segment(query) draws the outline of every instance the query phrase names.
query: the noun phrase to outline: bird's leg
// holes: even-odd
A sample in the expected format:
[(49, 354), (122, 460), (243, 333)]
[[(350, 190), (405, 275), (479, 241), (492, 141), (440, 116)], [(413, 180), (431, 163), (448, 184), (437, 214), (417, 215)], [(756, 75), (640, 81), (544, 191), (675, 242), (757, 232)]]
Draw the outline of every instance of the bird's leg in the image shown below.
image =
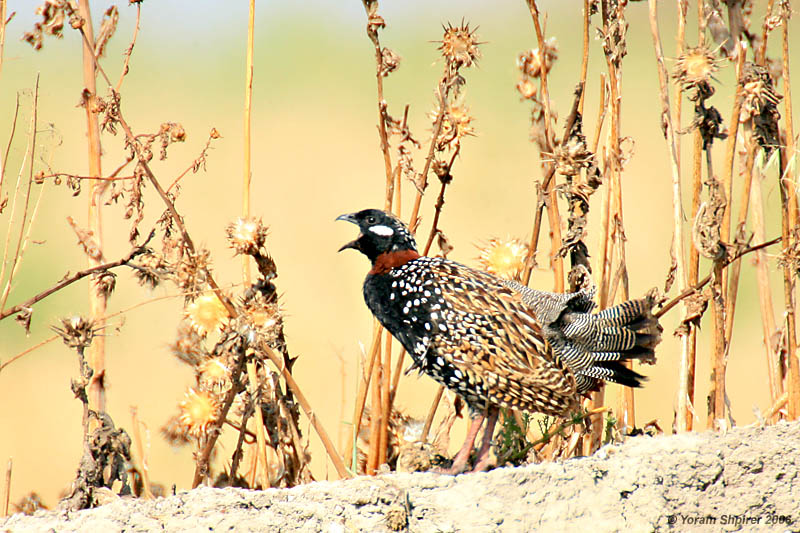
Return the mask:
[(486, 417), (484, 413), (478, 412), (473, 416), (464, 444), (454, 458), (451, 468), (442, 471), (453, 476), (459, 474), (466, 470), (466, 465), (473, 448), (478, 433), (483, 422)]
[(475, 465), (472, 472), (482, 472), (488, 468), (490, 460), (489, 452), (496, 423), (498, 419), (499, 409), (493, 406), (488, 408), (488, 418), (486, 428), (482, 440), (482, 444), (475, 461)]

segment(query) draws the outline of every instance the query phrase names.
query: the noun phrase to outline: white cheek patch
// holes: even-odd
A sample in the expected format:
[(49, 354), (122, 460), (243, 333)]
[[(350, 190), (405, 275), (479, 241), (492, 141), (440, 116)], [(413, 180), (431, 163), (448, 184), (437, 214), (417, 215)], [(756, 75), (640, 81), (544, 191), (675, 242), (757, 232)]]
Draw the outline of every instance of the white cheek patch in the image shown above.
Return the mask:
[(372, 232), (379, 236), (386, 237), (392, 236), (394, 233), (393, 229), (385, 225), (375, 225), (377, 226), (372, 226), (367, 229)]

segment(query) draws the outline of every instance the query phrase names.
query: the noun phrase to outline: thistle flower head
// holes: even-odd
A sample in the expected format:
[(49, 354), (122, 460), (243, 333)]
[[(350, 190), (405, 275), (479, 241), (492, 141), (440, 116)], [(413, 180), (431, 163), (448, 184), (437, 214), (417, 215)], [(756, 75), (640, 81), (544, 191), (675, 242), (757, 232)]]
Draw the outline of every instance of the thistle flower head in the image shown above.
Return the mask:
[(55, 332), (59, 334), (66, 345), (72, 348), (86, 348), (90, 346), (97, 331), (96, 330), (93, 322), (81, 316), (76, 316), (60, 319), (62, 326), (61, 328), (52, 325), (52, 328)]
[(457, 26), (450, 24), (444, 27), (444, 31), (443, 38), (438, 49), (449, 65), (456, 69), (463, 67), (469, 67), (476, 63), (480, 56), (479, 45), (483, 43), (478, 41), (476, 33), (477, 29), (471, 30), (468, 23), (463, 22)]
[(529, 50), (518, 55), (517, 64), (518, 69), (521, 71), (523, 78), (539, 78), (544, 70), (545, 75), (550, 71), (554, 62), (558, 57), (558, 45), (554, 36), (544, 41), (544, 50), (538, 48)]
[(192, 302), (186, 306), (184, 312), (193, 330), (202, 337), (205, 337), (209, 332), (213, 333), (222, 328), (225, 321), (229, 315), (224, 305), (213, 292), (207, 292), (200, 295)]
[(673, 77), (680, 81), (685, 90), (703, 84), (708, 84), (712, 76), (718, 69), (718, 62), (706, 47), (698, 47), (690, 48), (683, 54), (677, 60)]
[[(463, 102), (463, 98), (458, 98), (454, 101), (450, 102), (447, 106), (442, 124), (441, 133), (437, 143), (437, 150), (453, 149), (460, 144), (462, 138), (475, 135), (475, 129), (472, 125), (473, 118), (468, 107)], [(438, 112), (434, 111), (429, 115), (434, 124), (438, 119)]]
[(249, 218), (239, 218), (227, 226), (226, 231), (230, 247), (234, 249), (236, 254), (255, 255), (264, 244), (269, 231), (263, 224), (261, 219)]
[(766, 109), (776, 106), (780, 101), (782, 97), (776, 93), (772, 79), (767, 68), (758, 66), (748, 62), (745, 67), (741, 82), (742, 94), (743, 94), (742, 111), (740, 119), (743, 122), (754, 116), (759, 115)]
[(514, 238), (504, 239), (493, 238), (485, 245), (479, 247), (480, 255), (478, 259), (479, 263), (483, 269), (502, 278), (518, 280), (524, 270), (528, 251), (528, 246), (520, 240)]
[(219, 415), (219, 403), (209, 392), (190, 388), (186, 393), (183, 400), (179, 404), (180, 413), (178, 419), (180, 425), (187, 433), (196, 437), (205, 436), (209, 428), (216, 420)]
[(211, 357), (202, 362), (198, 367), (199, 377), (199, 381), (202, 386), (210, 390), (218, 391), (226, 388), (230, 381), (230, 369), (220, 357)]

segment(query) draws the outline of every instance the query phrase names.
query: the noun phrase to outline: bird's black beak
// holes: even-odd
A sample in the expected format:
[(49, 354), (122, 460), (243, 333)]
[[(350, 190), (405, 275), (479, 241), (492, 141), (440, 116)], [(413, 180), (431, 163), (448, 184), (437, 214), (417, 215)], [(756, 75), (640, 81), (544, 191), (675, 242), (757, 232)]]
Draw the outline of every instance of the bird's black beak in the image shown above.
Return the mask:
[[(341, 220), (350, 222), (355, 224), (359, 224), (358, 223), (353, 213), (349, 214), (345, 214), (341, 215), (336, 218), (337, 221)], [(351, 248), (357, 250), (361, 249), (359, 248), (358, 237), (357, 239), (347, 243), (340, 248), (337, 252), (340, 252), (346, 249)], [(359, 234), (359, 239), (361, 236)]]

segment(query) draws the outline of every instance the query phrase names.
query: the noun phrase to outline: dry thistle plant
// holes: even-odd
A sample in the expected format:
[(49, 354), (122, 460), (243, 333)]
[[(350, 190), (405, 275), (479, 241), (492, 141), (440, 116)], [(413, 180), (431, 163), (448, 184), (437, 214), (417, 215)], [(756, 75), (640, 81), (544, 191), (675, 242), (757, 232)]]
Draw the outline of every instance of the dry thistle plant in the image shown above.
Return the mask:
[[(128, 492), (126, 472), (134, 472), (136, 494), (152, 495), (147, 475), (131, 464), (130, 440), (124, 430), (116, 429), (105, 409), (103, 348), (83, 356), (103, 339), (94, 333), (105, 328), (105, 306), (118, 281), (112, 270), (123, 265), (132, 269), (140, 284), (153, 288), (167, 281), (173, 284), (184, 299), (184, 311), (173, 353), (194, 369), (195, 381), (178, 404), (178, 414), (165, 426), (166, 437), (176, 444), (192, 443), (196, 446), (194, 486), (202, 482), (237, 483), (250, 487), (291, 486), (312, 479), (308, 468), (309, 456), (298, 425), (301, 407), (322, 439), (341, 478), (349, 474), (291, 374), (294, 359), (289, 356), (283, 334), (283, 320), (275, 285), (276, 267), (265, 246), (267, 230), (261, 220), (242, 218), (227, 227), (229, 242), (235, 252), (253, 258), (259, 273), (257, 281), (247, 284), (238, 296), (221, 290), (214, 277), (210, 251), (195, 246), (176, 207), (180, 191), (179, 181), (189, 173), (203, 169), (211, 142), (221, 137), (214, 128), (199, 156), (165, 189), (154, 173), (153, 166), (167, 158), (172, 144), (186, 141), (187, 133), (180, 123), (165, 120), (154, 133), (134, 134), (124, 116), (120, 90), (134, 43), (129, 47), (119, 82), (113, 86), (100, 62), (105, 47), (114, 32), (119, 15), (115, 7), (107, 10), (97, 36), (92, 33), (88, 10), (84, 14), (72, 0), (47, 1), (37, 12), (44, 18), (25, 39), (40, 50), (44, 35), (59, 36), (66, 18), (95, 53), (87, 57), (93, 80), (81, 94), (81, 105), (90, 117), (91, 176), (51, 171), (30, 172), (26, 211), (32, 185), (66, 182), (75, 197), (82, 193), (81, 182), (88, 181), (95, 211), (88, 228), (68, 218), (91, 267), (63, 278), (59, 283), (12, 307), (4, 308), (11, 280), (7, 282), (0, 310), (0, 319), (13, 316), (29, 329), (35, 304), (83, 278), (91, 278), (94, 287), (89, 304), (97, 318), (66, 320), (55, 331), (80, 354), (82, 380), (72, 383), (76, 395), (84, 404), (84, 436), (91, 459), (82, 460), (80, 473), (65, 504), (76, 509), (99, 504), (98, 490), (120, 480)], [(102, 203), (124, 202), (124, 218), (132, 221), (126, 238), (133, 247), (129, 253), (114, 262), (104, 258), (101, 229), (93, 218)], [(240, 438), (225, 472), (213, 472), (211, 462), (216, 450), (216, 443), (225, 423), (237, 430)], [(109, 176), (100, 173), (100, 132), (113, 136), (122, 133), (123, 160)], [(141, 238), (148, 188), (152, 188), (166, 207), (153, 228)], [(256, 459), (245, 478), (237, 473), (245, 451)], [(108, 86), (108, 96), (98, 96), (93, 76), (99, 75)], [(35, 97), (31, 146), (36, 147), (36, 101)], [(131, 176), (119, 175), (129, 164), (133, 167)], [(141, 6), (137, 3), (137, 31)]]
[[(401, 121), (393, 117), (384, 98), (384, 79), (399, 67), (399, 54), (381, 45), (379, 32), (387, 23), (378, 13), (378, 0), (363, 0), (367, 18), (366, 32), (375, 49), (378, 108), (378, 125), (386, 179), (384, 209), (402, 216), (402, 177), (410, 179), (416, 189), (408, 225), (415, 234), (419, 229), (421, 202), (429, 184), (429, 173), (434, 172), (440, 184), (430, 231), (424, 249), (427, 255), (435, 239), (443, 257), (453, 249), (439, 225), (446, 189), (453, 180), (452, 169), (461, 148), (463, 139), (474, 134), (473, 120), (466, 102), (464, 88), (466, 81), (460, 70), (475, 65), (480, 57), (480, 43), (475, 31), (466, 23), (445, 25), (438, 49), (444, 63), (443, 72), (435, 91), (435, 107), (428, 115), (432, 125), (432, 134), (419, 173), (410, 150), (421, 145), (412, 135), (408, 123), (408, 105)], [(405, 354), (402, 350), (396, 361), (391, 361), (392, 337), (387, 333), (382, 344), (383, 331), (376, 323), (364, 378), (359, 382), (353, 418), (353, 433), (347, 441), (344, 455), (351, 463), (351, 470), (375, 474), (380, 465), (393, 464), (397, 452), (392, 430), (401, 414), (393, 407)], [(419, 437), (419, 441), (425, 442), (442, 392), (440, 389)], [(366, 459), (359, 464), (358, 449), (362, 425), (367, 423), (369, 427), (368, 437), (365, 433), (360, 443), (367, 446)], [(393, 164), (390, 140), (393, 136), (398, 138), (395, 145), (396, 163)], [(368, 391), (371, 398), (368, 417), (364, 415)], [(404, 468), (416, 462), (410, 459)]]

